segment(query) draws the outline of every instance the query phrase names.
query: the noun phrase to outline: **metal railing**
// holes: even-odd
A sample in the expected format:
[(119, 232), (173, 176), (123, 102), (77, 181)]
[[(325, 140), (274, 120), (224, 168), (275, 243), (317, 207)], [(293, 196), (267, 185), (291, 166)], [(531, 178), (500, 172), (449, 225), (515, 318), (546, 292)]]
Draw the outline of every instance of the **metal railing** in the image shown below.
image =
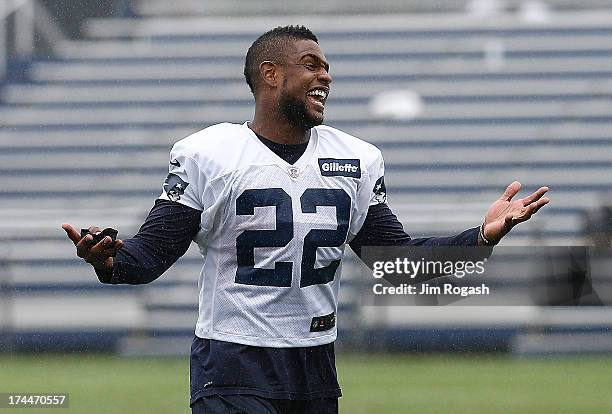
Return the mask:
[(42, 4), (37, 0), (1, 0), (0, 5), (0, 81), (7, 75), (9, 62), (11, 58), (27, 59), (35, 53), (37, 46), (37, 37), (44, 41), (47, 46), (52, 49), (59, 42), (66, 38), (53, 18)]

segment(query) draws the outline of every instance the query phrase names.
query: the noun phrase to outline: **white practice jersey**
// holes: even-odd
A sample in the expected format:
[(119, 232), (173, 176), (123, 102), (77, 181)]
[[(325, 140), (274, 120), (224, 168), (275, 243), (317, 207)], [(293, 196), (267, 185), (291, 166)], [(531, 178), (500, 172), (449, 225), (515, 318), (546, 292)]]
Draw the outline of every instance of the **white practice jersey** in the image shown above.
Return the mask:
[(295, 164), (288, 164), (259, 140), (246, 124), (223, 123), (209, 127), (176, 143), (171, 152), (170, 171), (160, 198), (177, 202), (202, 211), (201, 228), (195, 239), (205, 260), (199, 280), (199, 315), (195, 334), (200, 337), (249, 345), (272, 347), (296, 347), (321, 345), (335, 341), (337, 333), (335, 321), (342, 258), (345, 246), (361, 228), (370, 205), (385, 201), (382, 156), (375, 146), (328, 126), (313, 127), (306, 151)]

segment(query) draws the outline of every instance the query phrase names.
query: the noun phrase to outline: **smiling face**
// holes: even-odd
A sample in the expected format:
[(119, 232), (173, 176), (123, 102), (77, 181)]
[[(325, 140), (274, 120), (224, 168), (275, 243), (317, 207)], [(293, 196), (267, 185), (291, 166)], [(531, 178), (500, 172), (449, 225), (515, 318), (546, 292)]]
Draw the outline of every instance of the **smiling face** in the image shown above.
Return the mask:
[(311, 40), (296, 40), (287, 48), (285, 60), (282, 64), (282, 85), (277, 91), (277, 100), (280, 113), (289, 121), (295, 125), (307, 129), (323, 123), (325, 105), (330, 89), (331, 77), (329, 73), (329, 65), (318, 44)]

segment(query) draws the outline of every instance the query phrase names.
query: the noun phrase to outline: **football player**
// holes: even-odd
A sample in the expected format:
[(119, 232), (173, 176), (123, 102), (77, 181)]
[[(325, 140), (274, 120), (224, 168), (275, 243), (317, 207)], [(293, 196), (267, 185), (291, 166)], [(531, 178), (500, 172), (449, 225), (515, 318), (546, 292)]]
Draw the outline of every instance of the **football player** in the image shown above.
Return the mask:
[[(91, 234), (83, 236), (69, 223), (63, 226), (81, 258), (93, 265), (102, 284), (143, 284), (155, 280), (186, 252), (192, 240), (199, 245), (204, 261), (199, 280), (199, 312), (191, 354), (191, 405), (193, 413), (337, 413), (341, 392), (337, 380), (334, 351), (339, 280), (344, 249), (347, 244), (360, 256), (362, 245), (494, 245), (516, 224), (528, 219), (549, 201), (544, 186), (526, 198), (512, 200), (521, 187), (514, 181), (486, 213), (483, 224), (451, 237), (410, 238), (386, 203), (383, 156), (375, 146), (322, 123), (332, 81), (330, 66), (314, 34), (304, 26), (287, 26), (267, 31), (252, 44), (246, 55), (244, 75), (256, 101), (254, 120), (239, 124), (226, 123), (210, 126), (176, 143), (171, 151), (168, 174), (161, 194), (138, 233), (125, 241), (106, 238), (95, 244)], [(92, 227), (90, 234), (101, 229)]]

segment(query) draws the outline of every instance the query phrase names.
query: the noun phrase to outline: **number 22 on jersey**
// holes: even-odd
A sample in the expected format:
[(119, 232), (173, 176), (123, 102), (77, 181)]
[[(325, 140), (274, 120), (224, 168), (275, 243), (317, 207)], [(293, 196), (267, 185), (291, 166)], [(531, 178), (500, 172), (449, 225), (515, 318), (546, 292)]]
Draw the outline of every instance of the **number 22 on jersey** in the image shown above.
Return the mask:
[[(276, 262), (273, 269), (255, 268), (255, 247), (285, 247), (294, 237), (294, 223), (291, 197), (281, 188), (270, 188), (245, 190), (236, 200), (236, 215), (253, 215), (256, 207), (267, 207), (272, 206), (276, 208), (276, 230), (245, 230), (236, 239), (237, 260), (236, 283), (261, 286), (290, 287), (294, 262)], [(312, 229), (305, 235), (300, 268), (300, 288), (328, 283), (333, 280), (341, 259), (334, 260), (325, 267), (315, 268), (317, 247), (340, 247), (345, 243), (349, 227), (351, 201), (349, 195), (342, 189), (309, 188), (300, 196), (301, 213), (315, 213), (318, 206), (335, 206), (337, 226), (336, 230), (324, 229)]]

